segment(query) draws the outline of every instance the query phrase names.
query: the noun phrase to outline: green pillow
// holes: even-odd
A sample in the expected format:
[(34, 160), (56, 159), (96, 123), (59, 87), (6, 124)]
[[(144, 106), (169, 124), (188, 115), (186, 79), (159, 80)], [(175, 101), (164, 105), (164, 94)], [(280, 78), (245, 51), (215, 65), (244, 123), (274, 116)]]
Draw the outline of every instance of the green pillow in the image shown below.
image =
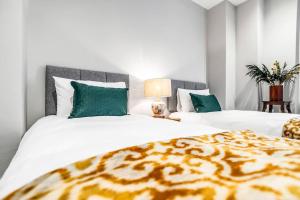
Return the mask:
[(70, 118), (77, 118), (97, 116), (120, 116), (127, 115), (128, 89), (126, 88), (106, 88), (86, 85), (73, 81), (72, 80), (71, 84), (74, 89), (73, 105), (73, 109), (69, 117)]
[(206, 96), (202, 95), (198, 95), (190, 93), (190, 94), (194, 108), (197, 113), (210, 112), (212, 112), (221, 111), (221, 107), (215, 95), (210, 95)]

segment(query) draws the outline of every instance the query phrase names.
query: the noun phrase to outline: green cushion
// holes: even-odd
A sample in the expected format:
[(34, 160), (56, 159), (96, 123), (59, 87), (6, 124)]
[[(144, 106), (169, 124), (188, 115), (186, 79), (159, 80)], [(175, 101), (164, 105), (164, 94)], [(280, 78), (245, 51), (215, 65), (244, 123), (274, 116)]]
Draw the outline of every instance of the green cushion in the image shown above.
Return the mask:
[(127, 115), (128, 89), (126, 88), (106, 88), (86, 85), (73, 81), (72, 80), (71, 84), (74, 89), (73, 105), (73, 109), (69, 117), (70, 118), (77, 118), (97, 116), (120, 116)]
[(206, 96), (202, 95), (198, 95), (190, 93), (190, 94), (195, 111), (199, 113), (208, 112), (212, 112), (221, 111), (221, 107), (215, 95), (210, 95)]

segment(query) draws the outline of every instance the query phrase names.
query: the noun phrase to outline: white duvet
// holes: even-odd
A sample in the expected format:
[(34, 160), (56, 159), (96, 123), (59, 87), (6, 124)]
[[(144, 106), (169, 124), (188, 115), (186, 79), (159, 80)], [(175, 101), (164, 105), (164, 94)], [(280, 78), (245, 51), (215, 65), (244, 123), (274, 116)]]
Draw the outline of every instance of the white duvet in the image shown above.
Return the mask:
[(178, 112), (171, 114), (171, 117), (181, 118), (182, 122), (187, 122), (197, 124), (201, 124), (210, 126), (222, 129), (231, 130), (245, 130), (245, 129), (253, 131), (259, 134), (263, 134), (271, 136), (275, 136), (280, 137), (282, 134), (282, 130), (283, 126), (289, 119), (294, 118), (300, 118), (300, 115), (284, 113), (269, 113), (253, 111), (248, 111), (231, 110), (227, 111), (215, 112), (207, 113), (185, 112)]
[(160, 119), (155, 119), (145, 116), (130, 115), (122, 117), (100, 117), (76, 119), (71, 120), (54, 116), (45, 117), (40, 120), (26, 133), (12, 162), (0, 181), (0, 198), (15, 190), (34, 179), (50, 171), (77, 161), (100, 154), (125, 147), (142, 144), (149, 142), (189, 136), (194, 136), (204, 134), (210, 134), (225, 131), (223, 130), (202, 125), (195, 123), (181, 123), (173, 121)]

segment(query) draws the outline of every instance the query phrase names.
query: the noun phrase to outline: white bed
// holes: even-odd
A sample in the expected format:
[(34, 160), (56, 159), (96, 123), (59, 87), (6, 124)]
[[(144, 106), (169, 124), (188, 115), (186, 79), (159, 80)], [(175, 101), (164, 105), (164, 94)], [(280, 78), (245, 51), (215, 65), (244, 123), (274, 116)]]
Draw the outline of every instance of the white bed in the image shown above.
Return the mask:
[(182, 122), (186, 122), (206, 125), (218, 128), (230, 130), (245, 130), (245, 129), (253, 131), (259, 134), (281, 137), (282, 133), (283, 125), (289, 120), (293, 118), (300, 118), (300, 115), (295, 114), (281, 113), (267, 113), (255, 111), (227, 110), (216, 112), (200, 113), (196, 113), (191, 99), (190, 94), (207, 95), (211, 93), (205, 83), (175, 80), (172, 80), (172, 96), (168, 100), (168, 110), (172, 113), (169, 117), (180, 118)]
[(130, 115), (122, 117), (101, 117), (74, 119), (70, 120), (61, 117), (51, 116), (45, 117), (39, 120), (25, 135), (15, 156), (0, 182), (0, 198), (38, 177), (50, 171), (66, 165), (89, 157), (125, 147), (157, 141), (180, 137), (193, 136), (204, 134), (208, 134), (225, 131), (220, 129), (209, 127), (194, 123), (181, 123), (173, 121), (160, 119), (154, 119), (150, 117), (137, 115)]
[[(128, 115), (121, 117), (98, 117), (71, 119), (56, 116), (55, 90), (53, 76), (63, 77), (75, 79), (80, 79), (99, 81), (103, 79), (108, 82), (124, 81), (128, 87), (129, 79), (127, 75), (99, 72), (53, 67), (49, 66), (46, 70), (46, 115), (50, 115), (39, 120), (25, 135), (20, 144), (18, 151), (0, 181), (0, 198), (28, 183), (34, 179), (48, 172), (86, 158), (131, 146), (139, 145), (144, 143), (165, 140), (183, 137), (196, 136), (224, 132), (228, 130), (239, 130), (250, 129), (260, 133), (271, 135), (279, 136), (284, 122), (297, 115), (282, 115), (264, 113), (240, 111), (225, 111), (217, 113), (207, 113), (203, 114), (193, 113), (173, 113), (171, 117), (178, 117), (182, 119), (182, 123), (174, 121), (162, 119), (155, 119), (149, 116), (135, 115)], [(184, 82), (184, 85), (192, 85)], [(176, 105), (174, 101), (171, 105)]]
[(243, 130), (247, 129), (255, 132), (259, 134), (263, 134), (271, 136), (275, 136), (280, 137), (282, 133), (282, 130), (284, 123), (293, 118), (300, 118), (300, 115), (283, 113), (268, 113), (253, 111), (228, 110), (228, 111), (213, 112), (207, 113), (185, 112), (176, 112), (171, 114), (171, 118), (172, 117), (180, 118), (183, 122), (206, 125), (222, 129), (231, 130)]

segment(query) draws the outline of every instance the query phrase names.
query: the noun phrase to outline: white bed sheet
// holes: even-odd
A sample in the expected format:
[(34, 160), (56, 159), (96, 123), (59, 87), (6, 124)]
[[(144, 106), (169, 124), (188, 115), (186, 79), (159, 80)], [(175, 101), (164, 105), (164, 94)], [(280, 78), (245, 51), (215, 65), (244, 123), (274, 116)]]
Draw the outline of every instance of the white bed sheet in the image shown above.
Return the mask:
[(15, 190), (34, 179), (50, 171), (77, 161), (107, 152), (118, 149), (154, 141), (164, 140), (181, 137), (201, 135), (202, 134), (210, 134), (225, 131), (220, 129), (214, 128), (193, 123), (180, 123), (168, 120), (158, 119), (154, 119), (150, 117), (137, 115), (130, 115), (122, 117), (100, 117), (76, 119), (69, 120), (61, 117), (51, 116), (40, 119), (25, 135), (14, 158), (0, 181), (0, 198)]
[(282, 129), (285, 122), (292, 118), (300, 118), (300, 115), (284, 113), (271, 113), (252, 111), (228, 110), (229, 111), (213, 112), (207, 113), (185, 112), (176, 112), (171, 114), (171, 117), (181, 118), (182, 122), (186, 122), (205, 125), (228, 130), (245, 130), (245, 129), (253, 131), (259, 134), (264, 134), (266, 135), (280, 137), (282, 133)]

